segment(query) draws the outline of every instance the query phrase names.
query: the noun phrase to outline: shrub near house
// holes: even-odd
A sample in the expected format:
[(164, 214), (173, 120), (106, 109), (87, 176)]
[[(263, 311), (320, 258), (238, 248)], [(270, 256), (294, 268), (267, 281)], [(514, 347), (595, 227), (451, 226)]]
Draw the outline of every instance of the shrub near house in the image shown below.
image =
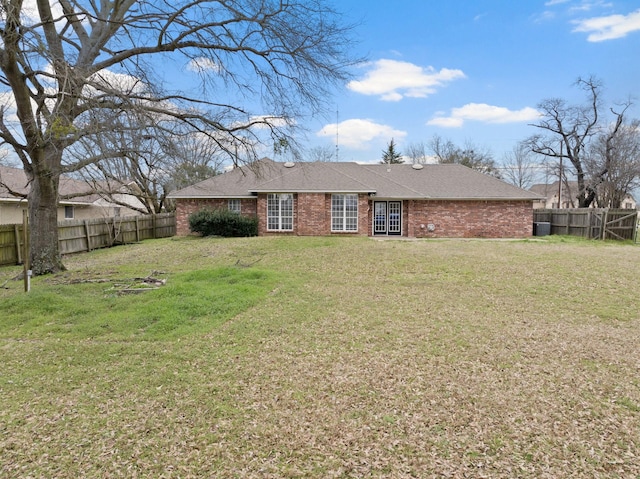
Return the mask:
[(205, 209), (194, 213), (189, 216), (189, 224), (191, 232), (198, 233), (205, 236), (242, 237), (257, 236), (258, 232), (258, 222), (257, 218), (244, 216), (236, 212), (221, 209), (215, 210)]

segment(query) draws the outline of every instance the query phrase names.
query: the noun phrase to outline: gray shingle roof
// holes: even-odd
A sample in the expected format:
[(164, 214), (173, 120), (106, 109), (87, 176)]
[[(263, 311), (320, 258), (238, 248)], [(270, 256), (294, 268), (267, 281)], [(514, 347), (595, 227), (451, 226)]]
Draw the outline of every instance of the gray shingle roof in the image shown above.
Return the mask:
[(487, 175), (460, 165), (450, 164), (423, 165), (422, 169), (415, 169), (409, 164), (360, 164), (348, 162), (328, 163), (323, 162), (289, 164), (273, 162), (267, 158), (253, 164), (208, 179), (183, 189), (170, 193), (169, 198), (205, 198), (244, 197), (262, 193), (315, 192), (374, 193), (378, 198), (407, 199), (506, 200), (526, 200), (541, 199), (538, 194), (524, 190)]
[[(10, 191), (25, 195), (29, 192), (30, 187), (26, 173), (23, 169), (4, 166), (0, 166), (0, 200), (15, 200), (21, 197), (13, 196)], [(69, 197), (73, 199), (60, 201), (64, 204), (79, 203), (85, 204), (90, 204), (101, 198), (99, 195), (94, 193), (89, 185), (84, 181), (64, 176), (60, 176), (59, 191), (60, 196)]]

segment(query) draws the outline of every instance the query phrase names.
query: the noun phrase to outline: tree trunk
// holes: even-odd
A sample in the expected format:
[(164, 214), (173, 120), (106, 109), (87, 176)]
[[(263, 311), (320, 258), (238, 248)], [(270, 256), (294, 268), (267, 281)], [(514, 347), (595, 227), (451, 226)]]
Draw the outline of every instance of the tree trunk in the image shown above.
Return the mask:
[(28, 196), (30, 231), (30, 255), (31, 267), (34, 275), (40, 275), (59, 272), (66, 269), (63, 265), (59, 249), (57, 217), (59, 178), (60, 174), (57, 168), (47, 168), (45, 164), (55, 164), (55, 160), (52, 161), (34, 162), (30, 188)]

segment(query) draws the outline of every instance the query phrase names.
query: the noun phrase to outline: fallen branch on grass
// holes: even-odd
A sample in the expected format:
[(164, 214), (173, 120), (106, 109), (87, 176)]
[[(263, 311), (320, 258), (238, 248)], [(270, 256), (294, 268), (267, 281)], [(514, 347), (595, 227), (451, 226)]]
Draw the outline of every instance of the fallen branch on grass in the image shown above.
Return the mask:
[(156, 290), (161, 289), (158, 287), (153, 287), (151, 288), (126, 288), (117, 290), (116, 292), (118, 295), (127, 294), (136, 294), (144, 292)]
[(158, 286), (162, 286), (166, 284), (166, 279), (158, 279), (151, 276), (146, 276), (148, 277), (140, 278), (134, 278), (135, 281), (140, 281), (145, 284), (148, 284)]

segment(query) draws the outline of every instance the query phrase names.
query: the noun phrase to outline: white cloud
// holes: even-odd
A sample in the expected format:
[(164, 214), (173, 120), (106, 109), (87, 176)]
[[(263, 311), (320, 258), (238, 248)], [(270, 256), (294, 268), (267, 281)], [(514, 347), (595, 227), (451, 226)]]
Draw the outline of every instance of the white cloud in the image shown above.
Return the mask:
[(573, 22), (577, 25), (572, 32), (582, 32), (589, 33), (587, 40), (590, 42), (598, 42), (621, 38), (634, 31), (640, 31), (640, 9), (626, 15), (619, 14), (599, 17), (595, 17)]
[(250, 117), (248, 123), (237, 122), (232, 125), (235, 127), (261, 129), (270, 129), (275, 128), (277, 129), (295, 126), (296, 122), (295, 119), (282, 117), (283, 116), (261, 115), (255, 115)]
[(130, 74), (114, 72), (108, 69), (104, 69), (95, 73), (91, 78), (92, 81), (101, 86), (124, 92), (139, 93), (145, 91), (149, 86), (139, 78)]
[(337, 129), (340, 146), (361, 150), (367, 150), (374, 142), (377, 146), (381, 141), (388, 142), (391, 138), (400, 139), (405, 137), (407, 133), (403, 131), (394, 129), (390, 126), (377, 123), (367, 119), (350, 119), (337, 124), (335, 123), (326, 125), (316, 134), (321, 137), (326, 137), (335, 138)]
[[(28, 24), (33, 24), (39, 22), (40, 19), (36, 0), (25, 0), (22, 4), (20, 14), (24, 22)], [(50, 1), (50, 6), (52, 13), (53, 19), (64, 19), (64, 12), (59, 2), (55, 0)], [(61, 25), (60, 20), (57, 25)]]
[(474, 121), (497, 124), (514, 123), (531, 121), (536, 119), (541, 115), (536, 109), (529, 107), (514, 111), (503, 107), (494, 106), (486, 104), (470, 103), (461, 107), (452, 109), (450, 116), (437, 116), (428, 122), (427, 125), (432, 126), (438, 126), (448, 128), (455, 128), (462, 127), (465, 121)]
[(605, 8), (605, 9), (609, 9), (613, 7), (613, 4), (610, 2), (606, 2), (602, 0), (583, 0), (582, 3), (570, 6), (571, 7), (567, 10), (572, 14), (583, 12), (588, 12), (593, 10)]
[(209, 58), (199, 57), (200, 58), (192, 59), (187, 65), (187, 70), (192, 71), (198, 73), (206, 73), (208, 72), (219, 73), (223, 70), (221, 66)]
[(436, 92), (437, 88), (442, 87), (449, 82), (466, 77), (461, 70), (444, 68), (437, 72), (432, 66), (426, 68), (407, 62), (385, 59), (381, 59), (371, 64), (371, 68), (362, 80), (352, 81), (346, 86), (351, 90), (361, 94), (378, 96), (385, 101), (398, 101), (406, 97), (423, 98)]

